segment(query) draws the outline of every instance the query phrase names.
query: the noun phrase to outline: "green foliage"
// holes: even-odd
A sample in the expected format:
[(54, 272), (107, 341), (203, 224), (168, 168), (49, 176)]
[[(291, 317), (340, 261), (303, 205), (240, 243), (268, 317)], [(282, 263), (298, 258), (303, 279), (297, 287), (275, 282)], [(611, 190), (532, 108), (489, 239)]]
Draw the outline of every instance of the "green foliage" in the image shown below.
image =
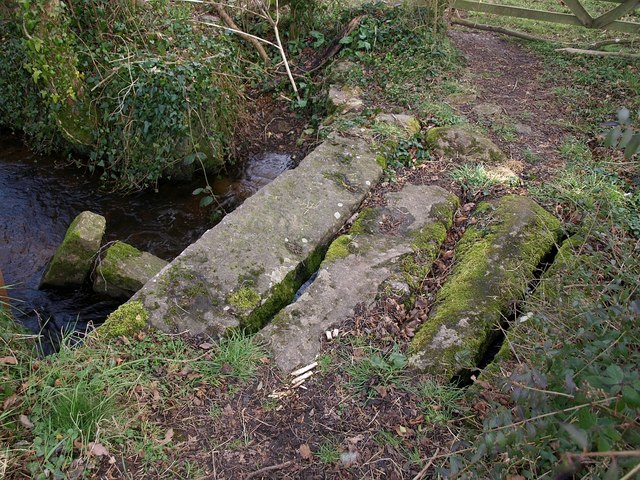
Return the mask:
[[(614, 148), (623, 149), (625, 158), (629, 159), (636, 154), (640, 152), (640, 133), (637, 127), (634, 129), (634, 119), (630, 111), (626, 108), (622, 108), (617, 113), (618, 125), (613, 128), (608, 134), (605, 141), (605, 146)], [(640, 122), (640, 109), (635, 117), (636, 122)]]
[(257, 342), (254, 337), (247, 336), (238, 331), (234, 331), (230, 336), (221, 340), (216, 348), (212, 359), (205, 361), (199, 361), (194, 363), (195, 369), (210, 378), (213, 377), (214, 381), (222, 377), (233, 377), (242, 380), (248, 380), (254, 376), (260, 363), (267, 355), (262, 345)]
[(356, 361), (346, 368), (346, 372), (349, 378), (348, 386), (355, 391), (366, 396), (369, 399), (379, 395), (375, 388), (401, 384), (403, 377), (403, 370), (405, 369), (407, 362), (406, 356), (400, 352), (398, 347), (395, 345), (391, 352), (386, 355), (383, 355), (371, 349), (368, 356)]
[[(581, 478), (619, 478), (636, 464), (637, 460), (621, 457), (615, 460), (605, 456), (580, 464), (580, 452), (606, 452), (636, 449), (640, 441), (638, 430), (632, 426), (640, 413), (640, 373), (637, 368), (640, 357), (640, 336), (637, 327), (640, 316), (640, 305), (635, 290), (640, 268), (633, 239), (597, 241), (597, 251), (589, 243), (577, 246), (583, 254), (547, 280), (563, 295), (556, 297), (534, 297), (525, 308), (533, 314), (509, 336), (511, 347), (517, 352), (528, 351), (526, 364), (519, 365), (508, 378), (496, 379), (495, 383), (510, 396), (511, 405), (498, 407), (482, 422), (481, 433), (473, 440), (474, 450), (468, 455), (455, 455), (451, 460), (447, 474), (454, 474), (464, 468), (468, 472), (459, 478), (476, 478), (480, 472), (492, 478), (503, 478), (511, 474), (519, 474), (527, 478), (555, 478), (563, 472), (579, 473)], [(498, 460), (508, 458), (508, 463)]]
[[(126, 0), (107, 2), (92, 0), (77, 0), (67, 9), (62, 2), (54, 9), (50, 0), (21, 0), (16, 24), (25, 24), (25, 32), (2, 25), (3, 33), (24, 55), (16, 55), (4, 47), (0, 51), (0, 66), (12, 74), (7, 82), (11, 94), (21, 91), (28, 94), (15, 97), (9, 104), (12, 108), (0, 108), (1, 123), (29, 133), (37, 148), (56, 147), (63, 141), (88, 156), (75, 161), (99, 173), (104, 181), (123, 189), (138, 189), (154, 184), (162, 177), (189, 177), (196, 168), (214, 171), (223, 167), (243, 103), (243, 83), (234, 77), (240, 74), (251, 77), (252, 71), (241, 71), (239, 43), (234, 36), (201, 31), (193, 25), (191, 6), (161, 0), (140, 4)], [(31, 77), (28, 81), (22, 72), (25, 68)]]

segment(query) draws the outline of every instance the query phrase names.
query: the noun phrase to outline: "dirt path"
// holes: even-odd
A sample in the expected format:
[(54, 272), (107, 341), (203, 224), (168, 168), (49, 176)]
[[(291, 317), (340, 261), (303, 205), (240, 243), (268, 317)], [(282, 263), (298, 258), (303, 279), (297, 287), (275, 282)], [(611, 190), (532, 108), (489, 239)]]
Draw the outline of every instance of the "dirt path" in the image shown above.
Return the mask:
[[(513, 42), (487, 32), (478, 32), (451, 28), (449, 36), (468, 61), (467, 74), (464, 81), (471, 85), (476, 94), (463, 99), (458, 108), (467, 118), (487, 127), (490, 137), (512, 158), (523, 162), (536, 171), (542, 168), (558, 168), (560, 161), (557, 150), (567, 131), (558, 125), (563, 110), (554, 92), (555, 85), (544, 79), (545, 68), (542, 59)], [(479, 111), (485, 107), (491, 110), (491, 106), (499, 107), (499, 113), (484, 114)]]

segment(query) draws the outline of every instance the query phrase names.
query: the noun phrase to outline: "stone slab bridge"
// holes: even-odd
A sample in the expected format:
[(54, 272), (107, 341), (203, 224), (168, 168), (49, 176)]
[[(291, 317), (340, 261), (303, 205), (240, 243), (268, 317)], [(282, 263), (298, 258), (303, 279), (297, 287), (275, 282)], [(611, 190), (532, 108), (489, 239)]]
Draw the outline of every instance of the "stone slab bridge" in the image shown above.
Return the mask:
[[(355, 128), (343, 133), (335, 133), (302, 160), (298, 167), (285, 173), (251, 197), (151, 278), (128, 302), (110, 316), (99, 330), (125, 332), (129, 311), (161, 331), (218, 338), (238, 328), (258, 335), (271, 350), (278, 367), (287, 373), (313, 361), (319, 353), (327, 331), (353, 314), (356, 305), (371, 306), (381, 294), (395, 294), (410, 306), (440, 252), (460, 203), (457, 197), (435, 185), (407, 185), (398, 192), (388, 193), (376, 208), (359, 209), (384, 172), (374, 131), (394, 131), (409, 136), (415, 133), (416, 120), (407, 116), (381, 115), (375, 122), (386, 124), (385, 128)], [(509, 196), (479, 204), (473, 213), (474, 221), (457, 245), (455, 265), (444, 286), (439, 290), (428, 318), (419, 328), (409, 348), (410, 362), (415, 368), (450, 377), (477, 365), (516, 302), (521, 300), (536, 275), (538, 267), (560, 239), (560, 223), (526, 196)], [(434, 151), (466, 161), (501, 162), (504, 158), (492, 142), (456, 127), (430, 130), (428, 137)]]

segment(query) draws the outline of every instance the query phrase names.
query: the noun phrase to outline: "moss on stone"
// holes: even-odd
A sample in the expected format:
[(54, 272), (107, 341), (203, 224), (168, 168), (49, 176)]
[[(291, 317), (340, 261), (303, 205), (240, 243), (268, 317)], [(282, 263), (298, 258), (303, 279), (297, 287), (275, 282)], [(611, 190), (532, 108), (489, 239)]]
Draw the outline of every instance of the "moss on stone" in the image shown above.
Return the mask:
[(228, 303), (238, 310), (242, 312), (250, 311), (260, 305), (261, 297), (256, 291), (248, 287), (243, 287), (229, 295), (228, 300), (227, 298)]
[(463, 369), (477, 365), (497, 332), (499, 325), (513, 303), (522, 297), (540, 262), (556, 243), (560, 230), (560, 222), (527, 197), (509, 196), (501, 199), (495, 206), (495, 211), (488, 217), (489, 210), (483, 207), (485, 227), (469, 227), (457, 246), (457, 262), (450, 277), (437, 294), (435, 311), (413, 338), (411, 348), (416, 366), (449, 375), (453, 375)]
[(122, 305), (108, 316), (104, 324), (97, 329), (100, 336), (107, 339), (122, 336), (129, 336), (144, 328), (149, 317), (149, 313), (140, 301), (133, 301)]
[(240, 318), (240, 326), (246, 331), (250, 333), (254, 333), (272, 320), (284, 307), (292, 302), (298, 289), (304, 284), (319, 267), (326, 253), (327, 249), (323, 246), (319, 246), (311, 253), (303, 263), (299, 264), (297, 268), (287, 274), (283, 280), (272, 288), (266, 296), (266, 300), (251, 312), (245, 315)]
[(65, 286), (82, 284), (88, 275), (93, 265), (93, 260), (99, 249), (106, 225), (106, 220), (102, 216), (89, 212), (82, 212), (73, 220), (66, 233), (64, 238), (47, 267), (42, 280), (42, 285)]
[(350, 235), (341, 235), (332, 242), (328, 249), (323, 262), (332, 262), (338, 259), (347, 257), (350, 253), (350, 245), (352, 238)]
[(377, 231), (377, 225), (376, 221), (378, 217), (378, 210), (374, 208), (365, 208), (360, 211), (357, 218), (353, 223), (348, 233), (353, 236), (355, 235), (372, 234)]
[(97, 268), (97, 274), (103, 278), (106, 284), (116, 285), (120, 288), (133, 291), (138, 290), (141, 286), (139, 281), (126, 276), (121, 275), (118, 269), (119, 264), (131, 258), (137, 258), (143, 255), (141, 251), (130, 245), (120, 241), (117, 241), (108, 248), (104, 257)]

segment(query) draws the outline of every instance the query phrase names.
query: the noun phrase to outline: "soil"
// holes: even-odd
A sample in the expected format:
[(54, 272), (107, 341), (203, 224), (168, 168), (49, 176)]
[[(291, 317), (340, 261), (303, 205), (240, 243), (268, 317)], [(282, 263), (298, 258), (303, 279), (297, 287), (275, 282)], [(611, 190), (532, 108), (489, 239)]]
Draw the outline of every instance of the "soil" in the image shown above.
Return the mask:
[[(473, 203), (467, 202), (459, 211), (451, 231), (415, 305), (408, 309), (396, 298), (383, 298), (373, 309), (357, 308), (355, 315), (336, 327), (341, 331), (339, 339), (324, 343), (322, 358), (331, 364), (316, 367), (316, 373), (299, 388), (287, 388), (288, 382), (265, 357), (258, 378), (247, 384), (228, 379), (217, 385), (208, 384), (186, 367), (180, 372), (157, 372), (165, 384), (173, 385), (175, 394), (157, 404), (154, 421), (174, 431), (172, 447), (164, 450), (165, 460), (146, 464), (141, 457), (104, 461), (99, 478), (166, 478), (172, 465), (187, 461), (199, 467), (197, 478), (216, 479), (419, 479), (435, 477), (434, 469), (456, 441), (458, 429), (467, 414), (459, 404), (451, 404), (450, 421), (438, 422), (426, 416), (423, 401), (414, 393), (428, 377), (411, 373), (409, 378), (372, 376), (359, 388), (350, 387), (348, 368), (354, 361), (368, 355), (363, 345), (371, 345), (389, 354), (395, 343), (406, 344), (420, 322), (426, 318), (435, 293), (447, 275), (454, 256), (455, 243), (464, 230)], [(553, 86), (542, 81), (543, 65), (541, 59), (514, 43), (485, 32), (480, 33), (453, 29), (449, 34), (468, 61), (468, 79), (476, 90), (476, 98), (460, 105), (460, 112), (482, 125), (488, 124), (473, 111), (480, 104), (498, 105), (504, 117), (515, 119), (531, 128), (511, 142), (505, 141), (488, 128), (489, 135), (526, 174), (539, 179), (562, 163), (556, 151), (565, 133), (557, 125)], [(287, 149), (296, 143), (305, 125), (286, 109), (274, 106), (273, 100), (260, 99), (252, 111), (253, 138), (270, 147)], [(384, 185), (375, 190), (367, 201), (369, 205), (381, 204), (385, 191), (399, 188), (404, 182), (438, 184), (459, 194), (445, 175), (451, 163), (437, 159), (420, 167), (401, 172), (397, 182)], [(154, 404), (159, 400), (153, 391), (141, 391), (137, 400)], [(523, 153), (528, 149), (541, 159), (535, 163)], [(267, 125), (264, 118), (275, 119)]]

